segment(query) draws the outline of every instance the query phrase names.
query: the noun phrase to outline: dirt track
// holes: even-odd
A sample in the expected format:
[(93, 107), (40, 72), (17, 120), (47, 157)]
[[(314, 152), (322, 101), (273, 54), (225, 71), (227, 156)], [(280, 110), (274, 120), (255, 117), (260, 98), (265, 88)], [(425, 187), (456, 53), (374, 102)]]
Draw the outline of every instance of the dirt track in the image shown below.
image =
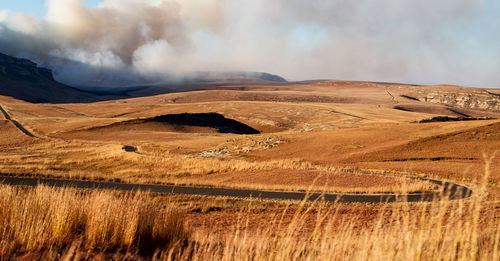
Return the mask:
[(26, 135), (31, 137), (36, 138), (36, 136), (25, 128), (17, 121), (11, 118), (11, 117), (5, 109), (0, 105), (0, 113), (1, 111), (5, 118), (5, 119), (11, 122), (22, 132)]
[(0, 184), (13, 185), (36, 186), (40, 184), (57, 187), (72, 187), (84, 189), (108, 189), (126, 191), (146, 191), (165, 194), (200, 195), (211, 196), (219, 196), (243, 198), (277, 199), (280, 200), (302, 200), (307, 197), (307, 200), (312, 201), (320, 198), (326, 201), (373, 203), (403, 201), (413, 202), (424, 201), (430, 201), (443, 198), (456, 199), (469, 197), (473, 192), (466, 187), (456, 184), (434, 180), (429, 181), (443, 186), (444, 193), (432, 192), (403, 195), (379, 194), (323, 194), (317, 193), (307, 194), (304, 192), (291, 192), (221, 188), (207, 187), (194, 187), (167, 185), (132, 184), (94, 181), (66, 180), (60, 179), (38, 178), (25, 178), (0, 176)]

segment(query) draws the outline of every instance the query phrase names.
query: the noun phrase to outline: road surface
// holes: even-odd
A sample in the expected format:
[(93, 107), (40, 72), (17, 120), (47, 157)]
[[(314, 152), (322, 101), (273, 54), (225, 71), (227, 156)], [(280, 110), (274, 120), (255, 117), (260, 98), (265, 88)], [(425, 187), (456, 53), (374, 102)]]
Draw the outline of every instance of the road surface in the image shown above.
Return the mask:
[(62, 179), (40, 178), (30, 178), (18, 177), (0, 176), (0, 184), (11, 185), (36, 186), (40, 184), (56, 187), (71, 187), (83, 189), (107, 189), (125, 191), (146, 191), (164, 194), (198, 195), (211, 196), (220, 196), (242, 198), (253, 198), (283, 200), (302, 200), (307, 197), (307, 200), (311, 201), (319, 199), (336, 202), (350, 202), (373, 203), (404, 201), (411, 202), (439, 200), (444, 198), (453, 199), (459, 199), (469, 197), (473, 192), (466, 187), (456, 184), (434, 180), (428, 180), (443, 186), (445, 192), (429, 192), (414, 194), (403, 195), (387, 194), (328, 194), (314, 193), (308, 194), (304, 192), (293, 192), (239, 189), (222, 188), (208, 187), (197, 187), (166, 185), (133, 184), (95, 181), (67, 180)]

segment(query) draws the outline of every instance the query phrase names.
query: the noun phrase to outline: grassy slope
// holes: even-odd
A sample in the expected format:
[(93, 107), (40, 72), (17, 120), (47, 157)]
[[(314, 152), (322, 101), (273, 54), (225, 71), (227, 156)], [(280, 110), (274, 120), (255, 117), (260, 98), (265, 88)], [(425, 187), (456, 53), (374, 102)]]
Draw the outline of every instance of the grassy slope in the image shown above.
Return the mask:
[[(473, 135), (458, 137), (459, 141), (433, 141), (438, 137), (491, 124), (496, 121), (483, 121), (416, 124), (411, 122), (441, 114), (446, 106), (419, 102), (401, 97), (404, 93), (413, 95), (430, 92), (431, 87), (353, 82), (318, 82), (320, 83), (255, 86), (214, 87), (215, 90), (168, 94), (141, 98), (85, 104), (32, 104), (6, 98), (0, 100), (13, 117), (46, 139), (30, 145), (22, 144), (23, 139), (14, 139), (18, 145), (7, 148), (0, 155), (0, 167), (3, 172), (41, 174), (57, 176), (115, 179), (131, 182), (163, 182), (216, 185), (222, 183), (226, 186), (292, 189), (306, 189), (319, 174), (301, 176), (299, 181), (294, 173), (306, 172), (311, 167), (328, 171), (343, 167), (406, 171), (459, 181), (465, 180), (471, 183), (480, 176), (483, 152), (490, 153), (499, 147), (500, 140), (494, 135), (479, 142)], [(213, 111), (242, 122), (265, 132), (255, 136), (244, 136), (220, 134), (171, 132), (158, 126), (150, 126), (97, 129), (91, 127), (108, 125), (112, 123), (172, 113)], [(397, 110), (392, 108), (403, 103), (415, 106), (425, 106), (426, 110), (413, 112)], [(381, 179), (369, 189), (364, 186), (350, 188), (354, 191), (373, 190), (388, 191)], [(124, 144), (137, 146), (142, 155), (126, 153), (120, 149)], [(265, 175), (255, 176), (255, 172), (266, 171), (281, 181), (280, 187)], [(438, 86), (432, 90), (475, 91), (458, 87)], [(496, 113), (474, 110), (461, 110), (470, 114), (492, 116)], [(333, 191), (346, 186), (339, 180), (338, 185), (330, 185)], [(498, 180), (500, 173), (494, 171), (492, 180)], [(444, 158), (435, 161), (430, 158)], [(19, 134), (9, 130), (14, 136)]]
[[(230, 199), (209, 199), (201, 197), (177, 197), (151, 200), (149, 195), (127, 195), (105, 192), (89, 192), (43, 188), (24, 190), (0, 186), (0, 256), (54, 259), (60, 257), (138, 258), (150, 255), (151, 249), (139, 239), (144, 236), (154, 239), (154, 245), (165, 250), (158, 254), (158, 259), (169, 259), (170, 242), (187, 239), (188, 243), (176, 259), (219, 260), (282, 260), (287, 259), (410, 260), (415, 259), (496, 260), (500, 257), (499, 204), (491, 199), (498, 199), (498, 156), (484, 161), (483, 152), (491, 156), (500, 146), (497, 121), (486, 121), (416, 124), (410, 122), (449, 112), (443, 105), (425, 104), (425, 111), (410, 112), (392, 109), (403, 103), (422, 108), (421, 102), (400, 99), (395, 103), (385, 91), (389, 88), (395, 97), (404, 93), (416, 95), (422, 87), (350, 82), (325, 82), (309, 84), (268, 86), (244, 86), (249, 93), (211, 91), (161, 95), (152, 97), (87, 104), (32, 104), (0, 96), (0, 102), (14, 118), (38, 134), (43, 139), (32, 139), (22, 134), (7, 122), (0, 120), (0, 172), (8, 173), (49, 175), (72, 178), (115, 179), (130, 182), (163, 182), (288, 189), (305, 189), (315, 180), (322, 186), (325, 181), (317, 176), (326, 173), (340, 174), (337, 180), (345, 191), (398, 190), (402, 184), (389, 179), (369, 178), (337, 172), (340, 167), (404, 171), (473, 184), (474, 197), (465, 201), (424, 204), (290, 205), (261, 202), (235, 202)], [(172, 113), (216, 111), (266, 132), (255, 136), (163, 132), (156, 129), (120, 129), (106, 133), (87, 132), (76, 135), (71, 131), (143, 117)], [(176, 214), (182, 210), (172, 210), (172, 204), (189, 208), (183, 219), (192, 230), (189, 238)], [(123, 152), (121, 148), (125, 144), (137, 146), (143, 155)], [(499, 113), (467, 110), (468, 114), (494, 116)], [(311, 96), (320, 97), (319, 103), (308, 100)], [(276, 101), (268, 100), (275, 95), (281, 96)], [(154, 222), (155, 218), (168, 221), (164, 223)]]

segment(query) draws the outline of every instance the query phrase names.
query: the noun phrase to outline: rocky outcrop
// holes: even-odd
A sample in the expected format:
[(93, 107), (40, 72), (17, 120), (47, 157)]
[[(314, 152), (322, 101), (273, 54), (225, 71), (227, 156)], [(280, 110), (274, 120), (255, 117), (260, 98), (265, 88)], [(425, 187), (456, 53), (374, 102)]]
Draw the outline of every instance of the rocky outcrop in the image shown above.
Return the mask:
[(50, 80), (54, 80), (53, 78), (52, 71), (49, 69), (38, 67), (37, 64), (29, 60), (25, 59), (16, 58), (6, 55), (0, 53), (0, 73), (11, 78), (33, 79), (37, 77), (42, 77)]
[(52, 71), (49, 69), (38, 67), (36, 63), (26, 59), (22, 59), (13, 57), (0, 53), (0, 95), (9, 96), (18, 99), (37, 103), (42, 102), (57, 103), (74, 102), (89, 101), (96, 98), (94, 94), (79, 90), (57, 82), (53, 77)]
[(421, 101), (426, 102), (443, 104), (459, 108), (472, 109), (488, 110), (495, 111), (500, 111), (500, 96), (490, 93), (484, 90), (479, 90), (475, 92), (464, 93), (458, 92), (432, 92), (423, 97), (417, 98)]

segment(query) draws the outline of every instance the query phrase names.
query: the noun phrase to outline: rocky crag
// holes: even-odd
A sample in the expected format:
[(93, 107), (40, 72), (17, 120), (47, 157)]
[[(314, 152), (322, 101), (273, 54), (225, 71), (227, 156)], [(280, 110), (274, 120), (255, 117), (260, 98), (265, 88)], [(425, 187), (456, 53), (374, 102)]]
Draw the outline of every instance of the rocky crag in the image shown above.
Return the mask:
[(3, 95), (30, 102), (41, 103), (54, 103), (77, 102), (88, 101), (95, 98), (94, 94), (79, 90), (60, 83), (54, 80), (51, 70), (44, 68), (38, 67), (36, 63), (26, 59), (22, 59), (13, 57), (0, 53), (0, 95)]

